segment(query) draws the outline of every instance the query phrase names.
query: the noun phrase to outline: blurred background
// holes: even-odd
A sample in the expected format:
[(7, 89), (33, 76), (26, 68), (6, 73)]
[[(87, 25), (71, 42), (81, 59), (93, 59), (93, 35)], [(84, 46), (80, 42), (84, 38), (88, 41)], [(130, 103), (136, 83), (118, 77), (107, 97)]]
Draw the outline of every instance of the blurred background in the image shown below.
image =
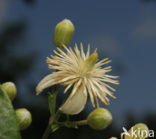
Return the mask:
[[(87, 139), (107, 139), (112, 136), (119, 136), (122, 131), (122, 126), (129, 128), (136, 123), (143, 122), (147, 124), (150, 129), (156, 130), (156, 90), (156, 54), (156, 0), (131, 0), (127, 1), (123, 0), (116, 0), (112, 1), (102, 0), (94, 1), (96, 0), (81, 0), (77, 1), (69, 0), (64, 1), (58, 0), (13, 0), (0, 0), (0, 82), (11, 81), (16, 83), (18, 90), (18, 95), (13, 103), (15, 108), (27, 107), (32, 112), (33, 120), (32, 125), (25, 131), (21, 132), (23, 139), (40, 139), (48, 122), (49, 113), (48, 108), (47, 95), (43, 93), (40, 97), (35, 95), (35, 87), (37, 84), (43, 77), (51, 72), (47, 67), (45, 60), (47, 56), (51, 55), (53, 49), (56, 49), (53, 43), (53, 34), (55, 25), (66, 17), (71, 20), (75, 26), (75, 33), (70, 46), (73, 47), (75, 42), (78, 43), (83, 42), (85, 48), (89, 43), (91, 46), (91, 51), (98, 47), (99, 59), (108, 57), (113, 60), (111, 64), (113, 69), (112, 74), (120, 76), (120, 85), (116, 87), (117, 92), (115, 92), (116, 100), (111, 100), (111, 105), (107, 107), (112, 113), (113, 117), (113, 121), (110, 127), (102, 131), (95, 131), (86, 126), (75, 129), (62, 128), (48, 138), (60, 139), (64, 138), (73, 139)], [(73, 117), (75, 119), (84, 119), (92, 109), (90, 101), (88, 101), (86, 109), (78, 115)], [(63, 95), (59, 94), (58, 101), (60, 101)]]

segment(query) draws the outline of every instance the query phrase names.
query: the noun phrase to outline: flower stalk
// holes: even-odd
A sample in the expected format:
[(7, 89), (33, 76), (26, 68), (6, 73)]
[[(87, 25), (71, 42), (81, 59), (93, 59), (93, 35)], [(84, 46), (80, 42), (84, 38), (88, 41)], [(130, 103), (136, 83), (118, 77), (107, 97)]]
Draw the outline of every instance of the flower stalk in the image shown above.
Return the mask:
[(48, 125), (42, 137), (42, 139), (47, 139), (52, 132), (52, 131), (51, 127), (54, 122), (58, 119), (60, 115), (60, 111), (57, 111), (55, 115), (54, 116), (52, 115), (50, 116)]
[(87, 120), (81, 120), (79, 121), (69, 121), (61, 122), (57, 122), (60, 126), (64, 126), (70, 128), (77, 128), (79, 126), (87, 125)]
[(58, 93), (58, 89), (56, 87), (53, 94), (52, 93), (53, 97), (52, 110), (52, 112), (50, 116), (48, 125), (42, 137), (42, 139), (47, 139), (51, 133), (51, 127), (55, 120), (57, 120), (59, 117), (60, 113), (58, 110), (55, 114), (56, 99)]

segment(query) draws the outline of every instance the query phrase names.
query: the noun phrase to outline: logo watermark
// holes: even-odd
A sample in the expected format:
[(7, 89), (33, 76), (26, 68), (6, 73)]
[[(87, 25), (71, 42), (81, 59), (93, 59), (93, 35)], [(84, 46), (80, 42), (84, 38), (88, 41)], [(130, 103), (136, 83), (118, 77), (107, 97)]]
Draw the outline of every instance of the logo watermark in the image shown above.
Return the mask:
[(154, 138), (154, 130), (150, 130), (146, 131), (148, 130), (142, 130), (144, 129), (137, 128), (137, 130), (132, 127), (128, 133), (128, 131), (125, 127), (121, 128), (123, 129), (123, 131), (121, 135), (122, 137), (125, 136), (133, 137), (134, 139), (134, 137), (137, 138), (148, 138), (146, 137), (150, 138), (148, 137)]

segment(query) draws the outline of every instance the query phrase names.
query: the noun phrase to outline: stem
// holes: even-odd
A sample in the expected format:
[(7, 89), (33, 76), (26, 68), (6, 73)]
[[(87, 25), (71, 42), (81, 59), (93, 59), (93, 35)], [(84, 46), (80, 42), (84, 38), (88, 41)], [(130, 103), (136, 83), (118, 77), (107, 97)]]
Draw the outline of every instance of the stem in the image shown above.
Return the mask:
[(60, 115), (60, 111), (57, 111), (55, 115), (54, 116), (52, 115), (50, 116), (48, 125), (42, 137), (42, 139), (47, 139), (49, 136), (52, 130), (51, 127), (52, 125), (55, 121), (56, 120), (58, 119)]
[(55, 90), (54, 95), (53, 93), (54, 100), (53, 98), (53, 102), (52, 106), (53, 104), (52, 114), (50, 114), (54, 116), (55, 115), (55, 111), (56, 101), (56, 97), (58, 93), (59, 92)]
[(59, 124), (66, 127), (71, 128), (83, 125), (86, 125), (87, 124), (87, 120), (81, 120), (79, 121), (72, 121), (60, 122), (56, 122)]
[(80, 120), (82, 121), (78, 121), (72, 122), (79, 126), (82, 125), (86, 125), (87, 124), (87, 120)]
[(49, 123), (42, 137), (42, 139), (47, 139), (49, 136), (51, 132), (51, 125)]
[(55, 112), (56, 98), (58, 92), (56, 89), (53, 94), (54, 99), (53, 97), (52, 111), (51, 116), (50, 116), (48, 125), (42, 137), (42, 139), (47, 139), (48, 138), (50, 134), (52, 129), (51, 130), (51, 126), (55, 120), (59, 118), (59, 112), (58, 110), (55, 115)]

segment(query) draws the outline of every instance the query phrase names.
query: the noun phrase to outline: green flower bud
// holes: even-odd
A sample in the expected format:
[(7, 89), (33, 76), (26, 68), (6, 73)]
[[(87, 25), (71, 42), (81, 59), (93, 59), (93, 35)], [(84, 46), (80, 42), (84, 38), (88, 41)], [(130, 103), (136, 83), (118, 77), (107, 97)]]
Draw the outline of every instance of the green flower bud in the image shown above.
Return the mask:
[(19, 125), (20, 130), (24, 130), (25, 129), (30, 125), (32, 121), (32, 117), (30, 112), (26, 109), (25, 108), (21, 108), (16, 110), (16, 115), (17, 121)]
[(1, 85), (2, 89), (6, 92), (10, 99), (12, 101), (15, 97), (17, 93), (17, 90), (15, 84), (12, 82), (8, 82), (4, 83)]
[(146, 124), (142, 123), (139, 123), (137, 124), (132, 127), (130, 127), (132, 128), (128, 131), (129, 135), (126, 135), (124, 139), (144, 139), (148, 137), (148, 128)]
[(74, 26), (70, 20), (66, 19), (64, 19), (64, 20), (58, 23), (55, 28), (54, 35), (54, 44), (58, 47), (62, 48), (64, 46), (62, 45), (68, 46), (72, 38), (74, 31)]
[(87, 118), (87, 123), (91, 128), (95, 129), (100, 130), (104, 129), (109, 126), (112, 121), (112, 116), (111, 114), (107, 109), (103, 108), (99, 108), (95, 109), (95, 110), (91, 112)]

